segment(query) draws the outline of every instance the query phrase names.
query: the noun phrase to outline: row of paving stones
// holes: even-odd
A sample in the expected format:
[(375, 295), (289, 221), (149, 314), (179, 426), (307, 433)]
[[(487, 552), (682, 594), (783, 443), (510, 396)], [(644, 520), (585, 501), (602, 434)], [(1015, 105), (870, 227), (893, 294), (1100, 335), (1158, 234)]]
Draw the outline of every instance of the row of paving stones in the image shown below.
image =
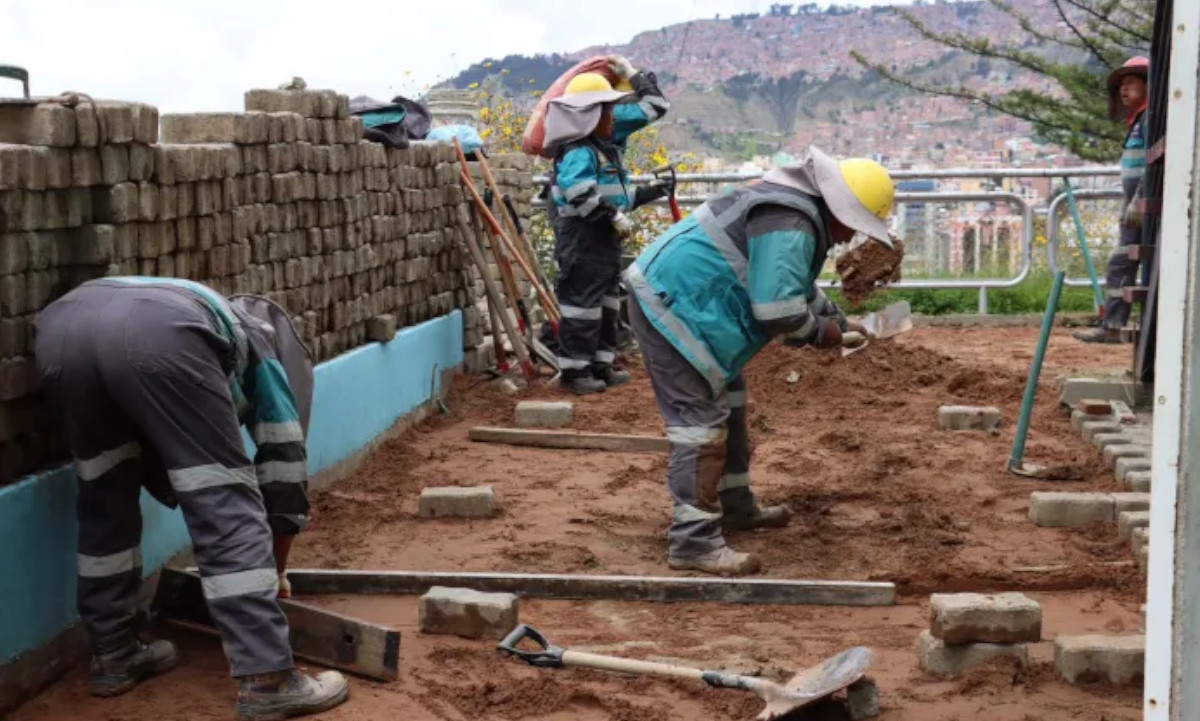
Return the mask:
[[(1116, 523), (1122, 538), (1129, 537), (1141, 565), (1145, 568), (1147, 529), (1149, 521), (1149, 428), (1123, 404), (1085, 400), (1078, 402), (1072, 418), (1073, 426), (1099, 449), (1119, 480), (1129, 491), (1104, 493), (1032, 492), (1029, 515), (1034, 524), (1047, 527), (1076, 528), (1099, 522)], [(1039, 603), (1017, 592), (995, 595), (969, 594), (937, 594), (932, 597), (930, 629), (923, 631), (916, 642), (920, 668), (932, 676), (954, 678), (981, 664), (1009, 663), (1025, 669), (1030, 663), (1028, 644), (1042, 641), (1042, 613)], [(1143, 676), (1145, 636), (1084, 635), (1055, 637), (1054, 663), (1057, 674), (1069, 683), (1103, 682), (1121, 684), (1138, 682)], [(939, 409), (938, 424), (943, 431), (995, 431), (1002, 419), (1000, 411), (992, 407), (943, 406)]]

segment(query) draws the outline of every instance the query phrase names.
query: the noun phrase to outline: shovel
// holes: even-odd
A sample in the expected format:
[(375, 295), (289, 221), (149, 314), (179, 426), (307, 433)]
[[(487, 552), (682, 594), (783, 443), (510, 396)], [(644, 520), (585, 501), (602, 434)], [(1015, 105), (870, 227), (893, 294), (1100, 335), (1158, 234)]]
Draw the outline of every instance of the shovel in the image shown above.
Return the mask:
[(864, 339), (860, 338), (857, 333), (848, 333), (844, 335), (842, 355), (847, 356), (866, 347), (871, 339), (880, 340), (887, 339), (908, 331), (912, 330), (911, 307), (908, 301), (903, 300), (891, 304), (877, 312), (868, 314), (860, 321), (868, 332), (868, 337)]
[[(763, 699), (767, 707), (756, 717), (757, 721), (771, 721), (843, 690), (862, 678), (874, 659), (871, 650), (864, 647), (854, 647), (835, 655), (816, 666), (800, 671), (784, 685), (759, 678), (669, 664), (606, 656), (564, 649), (553, 645), (538, 631), (528, 625), (519, 625), (499, 645), (498, 650), (507, 655), (516, 657), (533, 666), (545, 668), (579, 667), (641, 675), (657, 675), (702, 681), (710, 686), (748, 691)], [(537, 650), (521, 650), (517, 648), (526, 639), (536, 644)]]

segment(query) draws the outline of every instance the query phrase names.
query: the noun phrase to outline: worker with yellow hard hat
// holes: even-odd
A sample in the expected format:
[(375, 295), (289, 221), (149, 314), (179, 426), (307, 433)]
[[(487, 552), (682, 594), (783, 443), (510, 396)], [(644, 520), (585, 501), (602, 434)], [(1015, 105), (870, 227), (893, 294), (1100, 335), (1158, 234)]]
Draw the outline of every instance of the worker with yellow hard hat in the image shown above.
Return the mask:
[(669, 534), (669, 567), (727, 575), (751, 574), (761, 568), (757, 557), (728, 548), (723, 531), (785, 526), (792, 513), (786, 506), (761, 506), (750, 489), (750, 450), (745, 419), (746, 389), (742, 368), (774, 337), (791, 346), (839, 347), (847, 330), (866, 334), (861, 324), (850, 322), (815, 284), (831, 247), (848, 242), (859, 232), (892, 248), (886, 221), (893, 209), (894, 183), (885, 168), (870, 159), (836, 160), (813, 147), (803, 165), (772, 169), (763, 179), (714, 196), (648, 246), (623, 275), (634, 302), (629, 303), (630, 324), (641, 349), (672, 447), (667, 482), (675, 508)]
[(614, 56), (609, 59), (610, 71), (633, 92), (616, 89), (601, 73), (582, 73), (571, 79), (562, 96), (549, 102), (545, 120), (545, 147), (555, 152), (548, 207), (556, 239), (555, 259), (558, 270), (556, 288), (562, 315), (555, 346), (563, 387), (576, 394), (595, 393), (628, 381), (631, 374), (614, 366), (617, 348), (622, 241), (634, 231), (627, 213), (670, 192), (668, 187), (660, 182), (634, 188), (623, 163), (624, 144), (631, 134), (665, 115), (669, 106), (650, 73), (637, 72), (624, 57)]

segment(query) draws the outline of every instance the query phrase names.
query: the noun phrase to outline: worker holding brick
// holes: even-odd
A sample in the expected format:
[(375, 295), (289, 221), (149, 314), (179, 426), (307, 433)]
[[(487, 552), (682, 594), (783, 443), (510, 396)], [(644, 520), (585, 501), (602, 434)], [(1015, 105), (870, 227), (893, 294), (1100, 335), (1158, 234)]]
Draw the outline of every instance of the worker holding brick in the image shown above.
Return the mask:
[(670, 190), (663, 181), (634, 189), (623, 163), (624, 145), (630, 135), (665, 115), (669, 106), (651, 75), (636, 71), (625, 57), (613, 56), (609, 61), (612, 72), (632, 87), (633, 93), (616, 90), (600, 73), (582, 73), (571, 80), (562, 96), (550, 102), (545, 119), (546, 135), (545, 146), (556, 153), (551, 185), (558, 276), (556, 290), (562, 313), (557, 344), (562, 386), (578, 395), (599, 392), (629, 380), (629, 372), (613, 368), (616, 358), (622, 242), (634, 232), (627, 212), (665, 196)]
[(862, 325), (848, 320), (815, 284), (831, 246), (848, 242), (858, 232), (892, 247), (885, 220), (893, 208), (894, 185), (887, 171), (874, 161), (859, 158), (837, 161), (813, 147), (803, 165), (772, 169), (763, 179), (716, 195), (646, 248), (624, 274), (626, 286), (637, 302), (629, 304), (630, 323), (643, 354), (672, 448), (667, 481), (674, 505), (667, 560), (671, 568), (734, 576), (758, 571), (761, 564), (755, 555), (735, 552), (727, 545), (722, 531), (786, 526), (792, 513), (786, 506), (761, 506), (750, 489), (744, 365), (774, 337), (791, 346), (840, 347), (845, 331), (866, 332)]
[(1148, 104), (1148, 79), (1149, 59), (1138, 55), (1111, 72), (1107, 81), (1109, 97), (1109, 114), (1112, 119), (1125, 121), (1127, 129), (1121, 163), (1123, 198), (1119, 246), (1110, 256), (1106, 277), (1107, 294), (1100, 327), (1073, 334), (1076, 339), (1091, 343), (1118, 344), (1122, 342), (1121, 329), (1128, 323), (1132, 307), (1124, 298), (1123, 287), (1135, 284), (1139, 263), (1128, 255), (1130, 246), (1137, 245), (1141, 238), (1142, 220), (1142, 181), (1145, 173), (1146, 149), (1145, 111)]
[[(136, 632), (136, 598), (142, 574), (140, 488), (169, 507), (180, 506), (189, 530), (207, 604), (239, 687), (235, 711), (239, 720), (274, 719), (320, 712), (342, 703), (349, 696), (346, 678), (332, 671), (311, 678), (294, 669), (287, 620), (276, 601), (293, 537), (309, 522), (305, 445), (313, 381), (311, 361), (286, 312), (263, 297), (237, 296), (228, 299), (199, 283), (172, 278), (110, 277), (85, 283), (43, 309), (38, 320), (35, 354), (42, 387), (65, 433), (78, 477), (78, 607), (92, 643), (91, 693), (115, 697), (177, 664), (176, 650), (169, 641), (141, 642)], [(257, 448), (254, 461), (247, 457), (240, 428), (245, 423)]]

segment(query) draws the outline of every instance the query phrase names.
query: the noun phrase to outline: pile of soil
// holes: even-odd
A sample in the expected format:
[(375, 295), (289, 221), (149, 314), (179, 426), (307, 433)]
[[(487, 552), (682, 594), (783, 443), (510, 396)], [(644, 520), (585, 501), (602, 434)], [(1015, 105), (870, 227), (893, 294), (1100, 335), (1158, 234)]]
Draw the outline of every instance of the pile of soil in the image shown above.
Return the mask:
[[(1018, 479), (1004, 472), (1026, 377), (1023, 369), (952, 353), (986, 344), (982, 337), (996, 330), (922, 329), (843, 358), (835, 352), (768, 346), (747, 368), (753, 483), (763, 501), (789, 504), (797, 514), (790, 527), (769, 533), (736, 534), (729, 539), (736, 549), (758, 552), (772, 577), (891, 580), (906, 593), (987, 588), (1113, 588), (1136, 595), (1142, 582), (1136, 568), (1112, 568), (1109, 562), (1131, 558), (1123, 544), (1092, 544), (1075, 535), (1034, 527), (1026, 518), (1029, 493), (1035, 490), (1119, 490), (1102, 460), (1070, 427), (1051, 388), (1039, 393), (1026, 455), (1032, 461), (1072, 465), (1082, 471), (1083, 480), (1067, 484)], [(351, 478), (315, 496), (314, 523), (299, 539), (294, 554), (297, 566), (636, 574), (662, 574), (670, 507), (665, 487), (667, 456), (521, 448), (468, 442), (466, 432), (473, 425), (512, 425), (514, 406), (522, 399), (574, 400), (576, 430), (661, 435), (665, 429), (644, 370), (634, 361), (633, 382), (597, 396), (573, 399), (551, 385), (533, 385), (512, 397), (490, 383), (459, 379), (449, 403), (451, 415), (426, 422), (405, 437), (388, 443)], [(416, 498), (423, 486), (492, 485), (500, 500), (501, 516), (492, 520), (430, 523), (416, 520)], [(935, 424), (939, 405), (997, 405), (1007, 419), (998, 433), (940, 431)], [(1065, 565), (1065, 570), (1031, 576), (1014, 568)], [(953, 341), (944, 345), (916, 341), (924, 336)], [(1013, 345), (1017, 329), (1002, 329)]]
[(904, 242), (898, 238), (893, 238), (894, 248), (890, 249), (881, 243), (869, 240), (858, 245), (839, 256), (836, 261), (835, 268), (841, 280), (841, 289), (844, 296), (853, 308), (866, 300), (880, 286), (896, 282), (901, 279), (901, 266), (905, 250)]

